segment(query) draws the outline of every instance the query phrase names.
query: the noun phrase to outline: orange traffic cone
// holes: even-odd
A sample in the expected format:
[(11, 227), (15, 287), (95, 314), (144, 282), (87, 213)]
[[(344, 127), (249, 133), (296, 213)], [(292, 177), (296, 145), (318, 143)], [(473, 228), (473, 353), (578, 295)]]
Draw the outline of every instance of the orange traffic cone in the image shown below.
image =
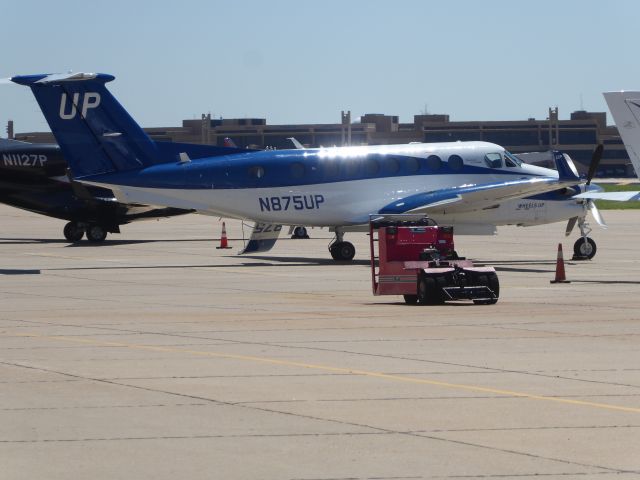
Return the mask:
[(226, 230), (225, 222), (223, 222), (222, 227), (222, 231), (220, 241), (220, 246), (215, 248), (220, 249), (229, 249), (233, 247), (228, 246), (228, 241), (227, 237)]
[(570, 281), (566, 280), (562, 248), (562, 244), (560, 242), (558, 245), (557, 259), (555, 275), (555, 279), (550, 281), (550, 283), (570, 283)]

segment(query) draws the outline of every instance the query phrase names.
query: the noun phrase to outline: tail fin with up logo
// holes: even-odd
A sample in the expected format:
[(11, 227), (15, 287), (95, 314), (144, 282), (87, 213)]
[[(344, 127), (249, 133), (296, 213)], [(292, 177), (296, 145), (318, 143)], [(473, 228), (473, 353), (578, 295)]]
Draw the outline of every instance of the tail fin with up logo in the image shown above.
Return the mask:
[(157, 146), (131, 117), (106, 88), (105, 84), (116, 77), (105, 74), (95, 74), (78, 73), (74, 74), (34, 75), (17, 76), (10, 78), (13, 82), (30, 87), (76, 178), (90, 175), (136, 169), (167, 161), (159, 151)]
[(169, 142), (153, 142), (107, 89), (105, 84), (116, 77), (106, 74), (76, 73), (72, 74), (48, 74), (15, 76), (9, 79), (15, 83), (30, 87), (68, 163), (75, 178), (114, 172), (135, 170), (158, 164), (239, 153), (247, 151), (243, 149)]

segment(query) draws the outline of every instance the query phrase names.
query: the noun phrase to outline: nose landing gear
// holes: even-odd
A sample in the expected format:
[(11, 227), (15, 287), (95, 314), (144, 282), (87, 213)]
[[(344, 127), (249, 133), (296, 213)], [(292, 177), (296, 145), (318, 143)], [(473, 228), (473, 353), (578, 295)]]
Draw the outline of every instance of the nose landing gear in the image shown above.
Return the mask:
[(595, 256), (597, 249), (596, 242), (588, 236), (592, 231), (585, 217), (578, 218), (578, 225), (580, 229), (581, 237), (574, 244), (574, 253), (573, 260), (590, 260)]
[(589, 237), (584, 237), (578, 239), (574, 244), (574, 253), (573, 260), (584, 260), (591, 259), (595, 256), (597, 249), (596, 242)]

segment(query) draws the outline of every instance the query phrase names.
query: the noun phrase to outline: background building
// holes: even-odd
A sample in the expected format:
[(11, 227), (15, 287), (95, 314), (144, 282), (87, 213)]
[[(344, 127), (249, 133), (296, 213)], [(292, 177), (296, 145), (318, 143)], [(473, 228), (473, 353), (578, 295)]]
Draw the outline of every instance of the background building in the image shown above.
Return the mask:
[[(549, 117), (544, 120), (529, 119), (512, 121), (476, 121), (454, 122), (445, 114), (429, 114), (415, 115), (413, 123), (399, 123), (398, 116), (379, 114), (365, 114), (353, 123), (350, 112), (341, 112), (341, 123), (329, 124), (268, 125), (265, 118), (219, 119), (211, 118), (210, 114), (202, 115), (200, 119), (182, 121), (182, 126), (145, 128), (146, 132), (155, 140), (211, 144), (222, 146), (227, 136), (240, 148), (293, 148), (293, 143), (288, 138), (293, 137), (307, 147), (354, 145), (402, 144), (412, 142), (435, 142), (481, 140), (498, 144), (515, 153), (561, 150), (571, 156), (581, 173), (586, 173), (593, 151), (598, 143), (603, 143), (605, 147), (601, 164), (597, 176), (633, 176), (634, 172), (626, 151), (615, 126), (607, 126), (607, 112), (574, 111), (568, 120), (560, 120), (556, 109), (549, 109)], [(54, 141), (52, 133), (15, 133), (15, 139), (40, 143)]]

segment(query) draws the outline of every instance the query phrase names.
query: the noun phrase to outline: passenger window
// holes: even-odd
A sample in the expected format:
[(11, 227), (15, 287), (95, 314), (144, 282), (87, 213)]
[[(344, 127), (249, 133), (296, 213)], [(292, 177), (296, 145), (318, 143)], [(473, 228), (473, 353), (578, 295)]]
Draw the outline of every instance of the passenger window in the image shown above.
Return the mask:
[(405, 161), (405, 164), (406, 168), (409, 173), (414, 173), (418, 171), (419, 169), (419, 162), (417, 158), (411, 157), (407, 157)]
[(448, 159), (448, 164), (451, 169), (455, 171), (460, 171), (463, 167), (463, 160), (460, 156), (456, 155), (450, 155)]
[(440, 157), (436, 155), (430, 155), (426, 160), (427, 167), (431, 170), (435, 171), (440, 169), (442, 162)]
[(351, 178), (357, 176), (359, 168), (359, 165), (360, 161), (356, 159), (345, 159), (344, 163), (345, 173), (346, 177)]
[(323, 172), (325, 178), (334, 178), (338, 175), (339, 169), (339, 165), (337, 161), (333, 159), (328, 159), (320, 164), (321, 169)]
[(294, 162), (296, 163), (292, 163), (290, 167), (291, 175), (294, 178), (301, 178), (304, 176), (305, 172), (305, 168), (303, 164), (298, 162)]
[(249, 168), (248, 172), (250, 177), (253, 178), (262, 178), (264, 175), (264, 168), (260, 166), (253, 166)]
[(400, 167), (398, 160), (392, 157), (389, 157), (385, 159), (385, 166), (388, 171), (393, 174), (397, 173), (399, 171)]
[(367, 159), (365, 163), (365, 169), (366, 175), (371, 176), (375, 176), (379, 171), (379, 164), (377, 160), (373, 159)]
[(488, 153), (490, 154), (486, 154), (484, 158), (485, 162), (489, 168), (501, 168), (502, 166), (502, 157), (500, 153)]

